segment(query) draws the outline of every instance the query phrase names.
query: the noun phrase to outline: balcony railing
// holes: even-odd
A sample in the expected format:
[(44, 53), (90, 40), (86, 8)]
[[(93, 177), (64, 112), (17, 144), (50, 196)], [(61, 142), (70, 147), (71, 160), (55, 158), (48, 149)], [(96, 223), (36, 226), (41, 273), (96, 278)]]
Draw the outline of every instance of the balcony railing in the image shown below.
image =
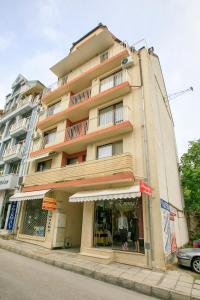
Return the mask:
[(69, 127), (67, 127), (66, 132), (66, 140), (70, 140), (76, 138), (80, 136), (86, 135), (88, 130), (88, 124), (89, 124), (88, 120), (84, 120), (86, 121), (83, 121), (79, 123)]
[(10, 134), (11, 134), (16, 131), (20, 129), (24, 129), (27, 130), (28, 128), (29, 123), (30, 119), (29, 118), (27, 119), (24, 118), (20, 120), (12, 125), (10, 129)]
[(22, 154), (24, 148), (22, 144), (18, 144), (16, 145), (15, 145), (11, 147), (10, 147), (5, 151), (3, 156), (4, 160), (5, 160), (10, 157), (15, 156), (13, 157), (18, 156), (20, 159), (20, 157)]
[(71, 96), (69, 104), (69, 106), (72, 106), (84, 101), (90, 98), (91, 96), (91, 87), (88, 88), (76, 94)]
[[(122, 44), (116, 47), (108, 49), (108, 55), (106, 59), (102, 61), (102, 56), (100, 55), (97, 57), (95, 57), (90, 60), (84, 64), (73, 70), (69, 77), (68, 78), (68, 82), (69, 82), (85, 72), (86, 72), (94, 67), (95, 67), (104, 63), (109, 59), (115, 56), (124, 50), (128, 48), (127, 47), (124, 43), (122, 46)], [(43, 97), (52, 92), (61, 86), (66, 83), (66, 81), (60, 80), (53, 83), (48, 87), (43, 90)]]
[(68, 181), (71, 180), (91, 178), (111, 175), (124, 172), (133, 172), (134, 167), (133, 158), (132, 154), (128, 153), (117, 155), (97, 160), (88, 161), (81, 163), (73, 165), (68, 165), (64, 167), (51, 169), (43, 172), (38, 172), (30, 174), (25, 177), (25, 186), (45, 184)]

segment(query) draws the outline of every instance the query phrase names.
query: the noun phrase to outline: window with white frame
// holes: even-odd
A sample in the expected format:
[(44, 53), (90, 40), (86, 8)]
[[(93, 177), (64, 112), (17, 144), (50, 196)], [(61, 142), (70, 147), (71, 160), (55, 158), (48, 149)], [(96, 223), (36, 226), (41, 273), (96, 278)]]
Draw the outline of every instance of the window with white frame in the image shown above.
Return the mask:
[(112, 105), (103, 109), (99, 110), (99, 126), (104, 127), (109, 124), (117, 124), (123, 122), (123, 102), (119, 102), (119, 103)]
[(112, 156), (115, 155), (122, 154), (123, 152), (123, 141), (119, 141), (112, 143), (99, 146), (98, 145), (97, 152), (97, 159), (99, 159)]
[(122, 83), (123, 79), (123, 75), (122, 71), (118, 71), (120, 72), (117, 72), (105, 78), (100, 81), (100, 92), (102, 92), (108, 89), (116, 86)]
[(50, 106), (48, 107), (47, 111), (47, 115), (50, 116), (56, 113), (57, 112), (61, 102), (60, 100)]

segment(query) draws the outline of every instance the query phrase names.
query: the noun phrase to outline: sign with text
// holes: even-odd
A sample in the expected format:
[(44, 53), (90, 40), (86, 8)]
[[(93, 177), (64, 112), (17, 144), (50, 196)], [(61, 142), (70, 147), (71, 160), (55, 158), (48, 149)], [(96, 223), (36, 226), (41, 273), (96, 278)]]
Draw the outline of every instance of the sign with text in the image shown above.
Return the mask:
[(140, 180), (140, 192), (143, 193), (147, 194), (148, 196), (152, 196), (152, 190), (151, 186), (150, 186), (142, 180)]
[(49, 211), (54, 210), (56, 209), (56, 199), (47, 197), (45, 197), (43, 198), (42, 209), (45, 210), (51, 210)]

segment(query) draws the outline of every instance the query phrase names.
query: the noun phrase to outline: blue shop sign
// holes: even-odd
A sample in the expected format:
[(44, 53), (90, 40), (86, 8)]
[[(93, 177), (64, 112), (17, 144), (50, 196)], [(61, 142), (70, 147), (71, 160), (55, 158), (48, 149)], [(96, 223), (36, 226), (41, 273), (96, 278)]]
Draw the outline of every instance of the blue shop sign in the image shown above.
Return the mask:
[(17, 207), (17, 201), (13, 202), (12, 201), (11, 206), (9, 216), (7, 224), (7, 228), (5, 229), (9, 230), (12, 230), (14, 226), (15, 219)]

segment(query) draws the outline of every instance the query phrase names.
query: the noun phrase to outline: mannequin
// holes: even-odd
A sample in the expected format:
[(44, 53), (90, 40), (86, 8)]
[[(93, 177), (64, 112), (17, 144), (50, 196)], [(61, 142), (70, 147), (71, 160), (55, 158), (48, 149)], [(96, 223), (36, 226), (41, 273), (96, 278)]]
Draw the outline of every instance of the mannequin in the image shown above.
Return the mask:
[(118, 218), (118, 230), (120, 234), (120, 238), (122, 243), (122, 250), (128, 250), (128, 221), (126, 216), (121, 212), (120, 211), (120, 216)]
[(135, 213), (134, 214), (132, 219), (131, 217), (130, 223), (131, 239), (133, 242), (134, 243), (136, 252), (139, 252), (140, 251), (139, 238), (139, 226), (138, 219)]

